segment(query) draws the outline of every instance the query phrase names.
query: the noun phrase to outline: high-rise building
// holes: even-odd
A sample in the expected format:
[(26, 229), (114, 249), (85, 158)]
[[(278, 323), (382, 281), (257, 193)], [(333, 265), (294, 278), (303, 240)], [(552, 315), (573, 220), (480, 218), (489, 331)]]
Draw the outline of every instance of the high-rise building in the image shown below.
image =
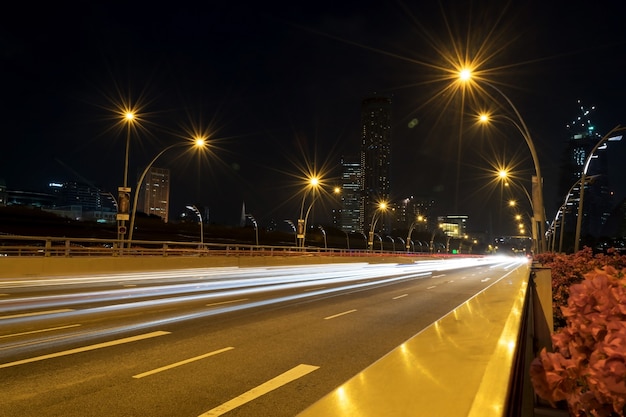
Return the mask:
[(346, 232), (357, 232), (362, 231), (360, 220), (361, 218), (361, 167), (358, 156), (344, 156), (341, 160), (342, 171), (341, 176), (341, 200), (342, 206), (340, 214), (340, 228)]
[[(568, 201), (568, 207), (565, 208), (564, 229), (565, 233), (573, 233), (576, 227), (576, 220), (580, 191), (580, 181), (586, 160), (593, 149), (602, 138), (602, 134), (597, 133), (591, 119), (595, 106), (588, 109), (583, 106), (579, 99), (580, 114), (567, 126), (569, 135), (562, 171), (560, 189), (560, 195), (564, 197), (568, 190), (572, 188), (572, 195)], [(596, 151), (587, 170), (587, 177), (592, 177), (594, 182), (587, 182), (584, 193), (581, 235), (599, 236), (604, 225), (610, 215), (612, 197), (609, 189), (608, 172), (608, 156), (603, 145)]]
[[(361, 108), (361, 123), (362, 127), (360, 161), (362, 173), (361, 179), (360, 220), (360, 230), (365, 231), (369, 229), (379, 201), (389, 201), (390, 195), (391, 143), (391, 98), (382, 96), (373, 96), (363, 100)], [(389, 220), (377, 221), (377, 230), (389, 231)]]
[(395, 204), (395, 211), (394, 228), (400, 230), (408, 230), (413, 225), (413, 231), (424, 231), (431, 230), (436, 223), (436, 218), (430, 216), (432, 212), (435, 203), (433, 199), (425, 198), (418, 198), (411, 196), (400, 201)]
[(168, 222), (169, 212), (170, 171), (169, 169), (151, 167), (145, 176), (140, 188), (137, 208), (147, 214), (155, 215), (161, 217), (166, 222)]

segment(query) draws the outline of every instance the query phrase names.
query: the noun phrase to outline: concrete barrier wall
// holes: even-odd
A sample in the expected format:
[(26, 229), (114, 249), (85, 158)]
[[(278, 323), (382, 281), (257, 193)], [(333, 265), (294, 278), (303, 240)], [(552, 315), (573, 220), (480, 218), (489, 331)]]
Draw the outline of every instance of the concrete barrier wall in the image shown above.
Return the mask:
[(249, 267), (299, 265), (356, 262), (383, 263), (401, 263), (414, 262), (414, 259), (405, 257), (364, 257), (324, 256), (310, 254), (301, 256), (200, 256), (196, 257), (178, 256), (163, 257), (153, 256), (121, 257), (0, 257), (0, 278), (38, 277), (49, 276), (95, 274), (162, 270), (173, 269), (218, 267)]

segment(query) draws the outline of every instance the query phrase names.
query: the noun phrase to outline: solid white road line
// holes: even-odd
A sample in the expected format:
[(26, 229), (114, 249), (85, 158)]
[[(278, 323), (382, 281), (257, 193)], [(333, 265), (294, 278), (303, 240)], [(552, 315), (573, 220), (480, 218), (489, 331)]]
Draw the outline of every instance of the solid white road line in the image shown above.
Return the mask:
[(18, 314), (12, 315), (0, 316), (0, 320), (3, 319), (7, 319), (18, 318), (35, 316), (49, 314), (68, 312), (75, 311), (72, 309), (58, 309), (56, 310), (52, 310), (35, 312)]
[(228, 347), (221, 349), (198, 356), (181, 361), (142, 373), (132, 376), (137, 379), (154, 374), (177, 367), (183, 365), (215, 355), (234, 349), (234, 347)]
[(306, 375), (320, 368), (317, 366), (301, 364), (280, 375), (226, 402), (200, 415), (199, 417), (215, 417), (220, 416), (263, 395)]
[(395, 300), (398, 299), (408, 296), (408, 294), (404, 294), (391, 298)]
[(358, 311), (356, 309), (352, 309), (354, 310), (351, 310), (340, 313), (330, 316), (324, 318), (324, 320), (327, 320), (342, 316), (348, 314)]
[(22, 336), (25, 335), (39, 333), (58, 330), (75, 327), (81, 326), (81, 324), (74, 324), (70, 325), (56, 327), (37, 330), (32, 331), (17, 333), (9, 334), (0, 336), (0, 339), (10, 337)]
[(98, 349), (132, 342), (150, 338), (170, 334), (170, 332), (163, 331), (156, 331), (154, 332), (144, 334), (97, 344), (82, 347), (59, 352), (52, 353), (50, 354), (21, 360), (2, 364), (0, 364), (0, 369), (39, 361), (74, 354)]

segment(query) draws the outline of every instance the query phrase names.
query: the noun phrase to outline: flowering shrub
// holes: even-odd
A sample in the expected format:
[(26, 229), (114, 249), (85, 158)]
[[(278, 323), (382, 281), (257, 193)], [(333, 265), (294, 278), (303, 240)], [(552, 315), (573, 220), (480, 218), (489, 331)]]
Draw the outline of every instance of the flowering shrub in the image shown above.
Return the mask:
[(585, 247), (584, 249), (575, 253), (570, 255), (560, 254), (549, 252), (536, 255), (535, 260), (551, 269), (554, 323), (554, 328), (558, 329), (565, 326), (566, 320), (560, 308), (567, 306), (570, 286), (580, 282), (584, 279), (584, 274), (606, 266), (611, 266), (619, 270), (626, 268), (626, 256), (619, 255), (616, 251), (609, 249), (607, 255), (601, 254), (594, 255), (590, 247)]
[(567, 306), (561, 309), (566, 325), (553, 334), (552, 339), (554, 352), (549, 352), (544, 348), (531, 364), (530, 372), (532, 384), (538, 396), (550, 402), (553, 406), (560, 401), (566, 401), (570, 414), (575, 417), (590, 416), (602, 417), (617, 416), (623, 417), (626, 400), (626, 268), (618, 269), (612, 266), (607, 266), (585, 274), (583, 281), (570, 287)]

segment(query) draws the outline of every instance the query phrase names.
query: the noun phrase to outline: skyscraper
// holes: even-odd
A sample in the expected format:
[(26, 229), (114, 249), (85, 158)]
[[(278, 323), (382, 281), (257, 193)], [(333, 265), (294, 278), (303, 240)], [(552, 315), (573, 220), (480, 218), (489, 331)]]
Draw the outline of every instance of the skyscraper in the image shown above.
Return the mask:
[[(579, 99), (579, 107), (580, 113), (568, 126), (569, 138), (563, 165), (559, 195), (563, 195), (572, 187), (572, 196), (569, 200), (569, 205), (566, 209), (564, 220), (564, 229), (566, 233), (573, 233), (576, 227), (576, 220), (580, 191), (580, 186), (576, 184), (581, 178), (585, 163), (591, 151), (602, 138), (601, 134), (597, 133), (591, 119), (596, 107), (585, 108)], [(593, 183), (588, 182), (585, 186), (581, 235), (600, 236), (603, 225), (607, 222), (611, 208), (611, 198), (608, 179), (608, 161), (604, 146), (596, 151), (587, 171), (587, 177), (593, 177)]]
[[(361, 123), (362, 129), (361, 136), (362, 140), (361, 145), (360, 160), (362, 172), (361, 178), (360, 221), (360, 227), (361, 231), (369, 230), (371, 222), (379, 201), (388, 201), (390, 196), (391, 141), (391, 97), (373, 96), (363, 100), (361, 108)], [(378, 229), (387, 230), (386, 221), (378, 221)]]
[(358, 232), (363, 230), (360, 223), (361, 217), (361, 165), (357, 156), (342, 157), (341, 162), (342, 169), (341, 180), (341, 197), (342, 207), (340, 215), (340, 228), (346, 232)]
[(138, 208), (145, 213), (155, 215), (161, 217), (167, 224), (169, 213), (169, 199), (170, 173), (169, 169), (151, 167), (147, 173), (141, 185), (138, 204)]

